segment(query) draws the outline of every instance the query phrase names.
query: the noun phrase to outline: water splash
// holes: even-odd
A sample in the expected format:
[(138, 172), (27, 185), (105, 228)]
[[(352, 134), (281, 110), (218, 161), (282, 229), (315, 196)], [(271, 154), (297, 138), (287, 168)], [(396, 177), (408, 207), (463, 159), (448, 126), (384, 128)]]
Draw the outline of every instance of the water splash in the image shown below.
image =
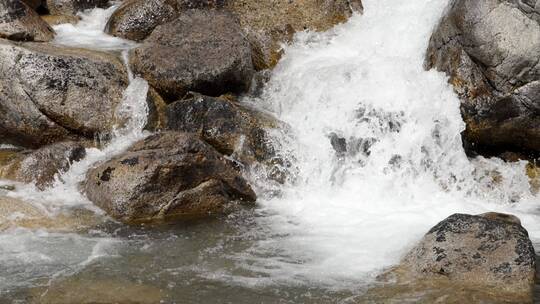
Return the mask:
[[(497, 159), (468, 160), (463, 149), (460, 135), (465, 126), (459, 111), (460, 102), (442, 73), (423, 70), (423, 61), (429, 37), (449, 1), (427, 1), (365, 0), (365, 15), (354, 17), (346, 24), (324, 34), (304, 33), (297, 35), (293, 45), (286, 47), (284, 56), (260, 99), (251, 100), (274, 112), (292, 128), (285, 140), (290, 158), (299, 169), (295, 182), (283, 188), (281, 196), (263, 200), (259, 224), (273, 233), (252, 249), (252, 254), (239, 256), (250, 270), (266, 273), (276, 280), (316, 282), (333, 286), (361, 281), (365, 282), (385, 268), (397, 263), (404, 252), (435, 224), (455, 212), (476, 213), (495, 211), (513, 213), (520, 217), (534, 239), (540, 240), (540, 219), (536, 210), (540, 199), (532, 194), (523, 163), (507, 164)], [(266, 258), (277, 253), (279, 258)]]

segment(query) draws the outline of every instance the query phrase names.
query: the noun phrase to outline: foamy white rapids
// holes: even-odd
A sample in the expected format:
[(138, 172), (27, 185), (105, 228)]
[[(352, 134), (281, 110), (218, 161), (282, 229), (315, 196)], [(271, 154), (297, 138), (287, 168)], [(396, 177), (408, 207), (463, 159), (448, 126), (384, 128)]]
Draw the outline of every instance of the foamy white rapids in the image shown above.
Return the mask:
[[(284, 139), (283, 143), (298, 170), (295, 182), (283, 188), (282, 196), (260, 202), (263, 206), (259, 223), (269, 229), (272, 238), (260, 241), (250, 254), (239, 256), (250, 269), (270, 274), (272, 279), (317, 282), (333, 285), (367, 279), (399, 261), (400, 257), (436, 223), (456, 212), (475, 214), (491, 211), (500, 211), (518, 215), (534, 240), (540, 240), (539, 198), (532, 195), (523, 163), (507, 164), (497, 159), (468, 159), (463, 151), (460, 133), (465, 127), (459, 112), (459, 102), (443, 73), (423, 70), (423, 61), (429, 38), (448, 2), (439, 0), (364, 0), (365, 15), (354, 17), (347, 23), (323, 34), (304, 33), (297, 35), (293, 45), (285, 47), (285, 53), (261, 99), (248, 101), (261, 104), (291, 126), (291, 139)], [(347, 140), (348, 151), (340, 155), (332, 147), (330, 139), (332, 133)], [(268, 254), (280, 256), (270, 260)]]
[(75, 25), (69, 23), (57, 25), (53, 27), (56, 33), (53, 43), (68, 46), (100, 50), (120, 50), (132, 48), (137, 45), (135, 42), (112, 36), (104, 33), (105, 26), (108, 20), (120, 4), (116, 4), (106, 9), (96, 8), (79, 13), (78, 16), (82, 19)]

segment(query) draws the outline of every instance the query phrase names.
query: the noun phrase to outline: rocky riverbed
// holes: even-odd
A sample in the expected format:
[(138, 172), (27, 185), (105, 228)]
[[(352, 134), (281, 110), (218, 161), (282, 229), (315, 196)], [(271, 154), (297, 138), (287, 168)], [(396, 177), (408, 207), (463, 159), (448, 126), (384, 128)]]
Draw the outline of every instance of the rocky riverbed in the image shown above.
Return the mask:
[(6, 0), (0, 3), (0, 303), (353, 303), (532, 303), (535, 298), (536, 254), (540, 241), (540, 2), (505, 0), (398, 1), (394, 0), (305, 0), (281, 1), (221, 0), (195, 1), (187, 0)]

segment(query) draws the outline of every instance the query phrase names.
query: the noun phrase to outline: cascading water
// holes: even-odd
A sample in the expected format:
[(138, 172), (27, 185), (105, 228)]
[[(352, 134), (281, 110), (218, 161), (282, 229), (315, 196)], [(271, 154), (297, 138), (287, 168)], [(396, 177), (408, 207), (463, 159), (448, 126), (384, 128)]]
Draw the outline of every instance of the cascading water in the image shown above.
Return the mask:
[(531, 233), (534, 241), (539, 239), (538, 197), (532, 194), (523, 163), (507, 164), (497, 159), (468, 160), (463, 149), (460, 134), (464, 126), (459, 110), (459, 102), (443, 73), (423, 70), (423, 60), (429, 37), (449, 1), (421, 1), (365, 0), (365, 15), (352, 18), (348, 23), (323, 34), (304, 33), (297, 36), (294, 44), (286, 48), (284, 57), (276, 69), (261, 98), (249, 102), (262, 104), (291, 126), (290, 139), (286, 139), (289, 157), (297, 167), (296, 182), (284, 188), (281, 196), (263, 201), (263, 212), (271, 215), (259, 218), (260, 224), (267, 225), (279, 238), (261, 241), (253, 250), (258, 253), (281, 252), (283, 259), (255, 259), (256, 270), (286, 279), (316, 281), (333, 285), (338, 281), (348, 282), (376, 274), (399, 261), (400, 257), (432, 226), (453, 213), (460, 212), (476, 214), (491, 211), (499, 211), (516, 214)]
[[(274, 185), (269, 191), (260, 177), (251, 181), (259, 186), (259, 205), (255, 210), (195, 224), (150, 229), (119, 226), (96, 228), (84, 233), (56, 233), (16, 228), (0, 234), (0, 300), (5, 289), (10, 297), (26, 297), (24, 287), (47, 286), (71, 277), (86, 284), (96, 281), (122, 282), (126, 280), (156, 286), (162, 291), (165, 303), (221, 302), (252, 303), (255, 293), (262, 303), (275, 303), (283, 300), (306, 303), (339, 302), (372, 282), (375, 275), (398, 262), (400, 258), (431, 226), (455, 212), (476, 213), (499, 211), (518, 215), (536, 243), (540, 240), (539, 197), (532, 194), (522, 163), (507, 164), (498, 159), (467, 159), (462, 146), (460, 132), (465, 128), (459, 110), (459, 101), (443, 74), (422, 69), (423, 59), (429, 36), (449, 1), (436, 0), (364, 0), (365, 13), (326, 33), (299, 33), (293, 44), (285, 47), (285, 54), (260, 98), (244, 97), (245, 101), (274, 113), (291, 127), (274, 136), (280, 155), (292, 163), (291, 182), (281, 187), (277, 196)], [(130, 82), (116, 116), (125, 123), (115, 131), (112, 141), (102, 149), (89, 149), (86, 158), (61, 175), (51, 189), (39, 192), (32, 185), (19, 185), (10, 195), (29, 201), (52, 214), (80, 205), (98, 212), (76, 188), (90, 166), (118, 154), (143, 137), (147, 113), (146, 96), (149, 84), (130, 74)], [(114, 9), (87, 11), (78, 26), (64, 25), (55, 27), (58, 35), (54, 43), (83, 47), (122, 50), (134, 45), (106, 35), (101, 30)]]

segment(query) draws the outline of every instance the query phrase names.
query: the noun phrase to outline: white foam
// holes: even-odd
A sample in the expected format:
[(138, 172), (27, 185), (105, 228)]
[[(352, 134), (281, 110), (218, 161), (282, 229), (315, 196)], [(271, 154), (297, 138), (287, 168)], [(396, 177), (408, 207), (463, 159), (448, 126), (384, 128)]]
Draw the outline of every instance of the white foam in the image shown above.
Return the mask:
[(117, 4), (105, 9), (98, 8), (85, 11), (78, 14), (81, 19), (78, 23), (74, 25), (69, 23), (57, 25), (53, 27), (56, 33), (53, 43), (68, 46), (101, 50), (122, 50), (131, 48), (137, 45), (135, 42), (128, 40), (112, 36), (104, 33), (105, 26), (108, 20), (113, 13), (118, 8), (119, 4)]
[[(400, 257), (432, 226), (453, 213), (460, 212), (476, 214), (488, 211), (508, 212), (518, 215), (535, 240), (540, 240), (540, 219), (536, 210), (540, 199), (531, 194), (523, 163), (508, 164), (496, 159), (468, 160), (463, 150), (460, 134), (464, 127), (459, 108), (460, 102), (442, 73), (424, 70), (422, 66), (428, 38), (449, 1), (431, 0), (365, 0), (365, 15), (353, 17), (348, 23), (324, 34), (300, 33), (293, 44), (285, 48), (285, 55), (276, 69), (261, 99), (254, 101), (273, 111), (291, 126), (293, 141), (284, 140), (290, 158), (298, 168), (297, 182), (284, 188), (282, 197), (261, 201), (262, 212), (270, 215), (259, 217), (259, 223), (270, 228), (275, 237), (263, 240), (253, 249), (254, 255), (241, 256), (250, 269), (268, 273), (278, 280), (305, 280), (335, 285), (369, 278), (399, 261)], [(329, 140), (330, 133), (336, 133), (350, 142), (373, 142), (368, 154), (361, 151), (338, 157)], [(279, 253), (279, 258), (265, 258), (270, 253)], [(495, 170), (503, 179), (493, 178)]]

